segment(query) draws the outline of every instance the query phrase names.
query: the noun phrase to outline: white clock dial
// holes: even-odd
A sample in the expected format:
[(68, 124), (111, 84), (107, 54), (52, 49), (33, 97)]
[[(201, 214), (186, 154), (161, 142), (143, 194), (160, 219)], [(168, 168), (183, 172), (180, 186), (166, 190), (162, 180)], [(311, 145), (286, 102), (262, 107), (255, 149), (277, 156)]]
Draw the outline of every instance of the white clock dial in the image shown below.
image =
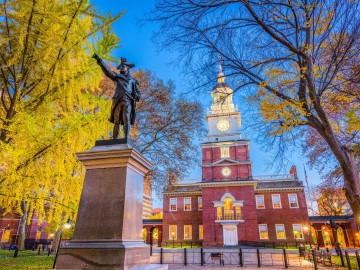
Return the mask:
[(221, 170), (221, 174), (225, 177), (229, 177), (231, 175), (231, 171), (230, 168), (226, 167), (225, 167)]
[(229, 121), (225, 120), (222, 120), (218, 121), (217, 125), (217, 129), (220, 131), (225, 131), (229, 129), (230, 125)]

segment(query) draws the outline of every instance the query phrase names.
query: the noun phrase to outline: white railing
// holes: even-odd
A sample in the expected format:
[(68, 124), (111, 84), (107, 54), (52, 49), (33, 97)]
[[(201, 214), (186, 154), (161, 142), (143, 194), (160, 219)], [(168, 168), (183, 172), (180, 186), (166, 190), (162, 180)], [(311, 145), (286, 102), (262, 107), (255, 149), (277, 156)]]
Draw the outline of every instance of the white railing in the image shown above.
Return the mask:
[(292, 174), (282, 174), (278, 175), (267, 175), (257, 176), (253, 176), (253, 179), (256, 180), (286, 180), (295, 179), (295, 176)]
[(198, 183), (202, 181), (201, 179), (184, 179), (180, 181), (179, 180), (179, 184), (193, 184)]

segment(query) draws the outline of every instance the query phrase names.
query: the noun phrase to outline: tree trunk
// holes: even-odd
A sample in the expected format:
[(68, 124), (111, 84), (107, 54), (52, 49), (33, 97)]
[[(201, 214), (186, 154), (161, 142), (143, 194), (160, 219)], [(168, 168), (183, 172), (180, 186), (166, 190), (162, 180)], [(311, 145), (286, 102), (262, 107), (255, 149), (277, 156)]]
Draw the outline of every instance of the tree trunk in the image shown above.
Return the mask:
[(56, 252), (59, 245), (59, 243), (61, 239), (60, 239), (62, 234), (62, 230), (64, 221), (64, 214), (61, 219), (60, 226), (58, 230), (56, 231), (53, 241), (52, 245), (52, 249), (55, 253)]
[(344, 186), (343, 188), (345, 192), (346, 197), (350, 205), (354, 215), (355, 220), (360, 228), (360, 180), (359, 173), (354, 155), (354, 152), (350, 149), (343, 147), (350, 162), (341, 167), (343, 172), (344, 178)]
[(26, 250), (25, 249), (25, 243), (26, 233), (25, 231), (28, 214), (27, 207), (27, 202), (23, 200), (21, 203), (21, 207), (23, 214), (20, 221), (19, 229), (18, 234), (19, 234), (18, 241), (18, 247), (20, 251)]
[(338, 162), (342, 170), (344, 180), (344, 184), (343, 188), (348, 202), (353, 212), (356, 223), (360, 228), (360, 183), (359, 170), (358, 172), (356, 161), (353, 150), (341, 144), (331, 129), (331, 127), (321, 126), (313, 120), (312, 122), (312, 127), (316, 128), (320, 135), (324, 138)]

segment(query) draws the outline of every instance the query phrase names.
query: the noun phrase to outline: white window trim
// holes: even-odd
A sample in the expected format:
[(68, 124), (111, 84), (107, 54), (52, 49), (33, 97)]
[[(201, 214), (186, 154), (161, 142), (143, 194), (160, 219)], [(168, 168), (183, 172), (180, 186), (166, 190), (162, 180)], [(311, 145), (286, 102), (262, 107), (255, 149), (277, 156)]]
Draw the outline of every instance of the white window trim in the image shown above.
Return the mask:
[(198, 210), (201, 211), (202, 211), (202, 207), (200, 210), (199, 204), (200, 198), (201, 200), (201, 205), (202, 203), (202, 197), (198, 197)]
[[(265, 202), (264, 195), (255, 195), (256, 207), (256, 209), (266, 209), (265, 204)], [(258, 197), (262, 197), (263, 199), (264, 208), (258, 208), (258, 205), (256, 197), (257, 198)]]
[[(169, 207), (170, 209), (168, 210), (173, 211), (177, 211), (177, 198), (170, 198), (169, 203)], [(176, 208), (175, 210), (171, 210), (171, 200), (174, 199), (175, 200), (175, 204)]]
[(199, 225), (199, 240), (203, 240), (203, 236), (201, 239), (200, 234), (200, 227), (202, 226), (203, 229), (203, 225)]
[[(289, 195), (288, 193), (289, 207), (292, 208), (299, 208), (299, 203), (298, 198), (296, 193), (290, 193)], [(296, 197), (297, 207), (291, 207), (290, 195), (295, 195)]]
[[(280, 240), (284, 240), (285, 239), (286, 241), (286, 234), (285, 225), (283, 224), (275, 224), (276, 234), (276, 238)], [(284, 238), (278, 238), (278, 226), (283, 226), (284, 230)]]
[[(184, 211), (191, 211), (191, 197), (184, 197)], [(188, 210), (185, 209), (185, 202), (187, 198), (190, 199), (190, 209)]]
[[(192, 225), (184, 225), (184, 240), (192, 240)], [(185, 228), (186, 226), (190, 226), (190, 238), (185, 238), (186, 233), (185, 232)]]
[[(282, 207), (281, 199), (281, 195), (279, 194), (272, 194), (272, 203), (273, 209), (281, 209)], [(273, 200), (274, 196), (278, 196), (277, 195), (279, 196), (280, 207), (274, 207), (274, 198)]]
[[(293, 231), (294, 239), (304, 239), (304, 234), (302, 226), (302, 224), (292, 224), (293, 228)], [(302, 238), (296, 238), (296, 236), (294, 232), (295, 230), (294, 226), (296, 226), (296, 225), (300, 226), (301, 230)]]
[[(177, 240), (177, 225), (169, 225), (169, 240)], [(174, 238), (172, 237), (170, 227), (174, 227), (173, 226), (175, 227), (175, 233), (176, 237)]]
[[(268, 240), (269, 238), (268, 228), (267, 224), (259, 224), (259, 238), (264, 240)], [(262, 226), (266, 226), (266, 230), (268, 237), (266, 238), (261, 238), (261, 234), (260, 227)]]

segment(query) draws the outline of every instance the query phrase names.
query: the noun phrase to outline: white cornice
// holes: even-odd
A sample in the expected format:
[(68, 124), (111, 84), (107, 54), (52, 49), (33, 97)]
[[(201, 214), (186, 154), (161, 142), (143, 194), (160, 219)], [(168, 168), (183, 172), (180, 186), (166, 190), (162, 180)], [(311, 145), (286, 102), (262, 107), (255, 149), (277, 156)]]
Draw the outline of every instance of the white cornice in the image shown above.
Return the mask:
[(278, 188), (265, 188), (255, 189), (255, 193), (257, 193), (272, 192), (277, 191), (303, 191), (304, 189), (304, 187), (286, 187), (282, 188), (280, 187)]
[(250, 164), (251, 166), (252, 162), (248, 161), (240, 162), (236, 161), (238, 162), (230, 163), (223, 163), (217, 164), (217, 162), (215, 162), (211, 164), (200, 165), (200, 167), (206, 167), (221, 166), (232, 166), (239, 165)]
[(202, 191), (178, 191), (180, 192), (175, 191), (173, 192), (164, 192), (163, 195), (167, 196), (188, 195), (202, 195)]
[(210, 148), (216, 146), (214, 147), (229, 145), (250, 145), (250, 140), (243, 139), (245, 140), (236, 140), (216, 142), (205, 142), (200, 144), (201, 148)]

